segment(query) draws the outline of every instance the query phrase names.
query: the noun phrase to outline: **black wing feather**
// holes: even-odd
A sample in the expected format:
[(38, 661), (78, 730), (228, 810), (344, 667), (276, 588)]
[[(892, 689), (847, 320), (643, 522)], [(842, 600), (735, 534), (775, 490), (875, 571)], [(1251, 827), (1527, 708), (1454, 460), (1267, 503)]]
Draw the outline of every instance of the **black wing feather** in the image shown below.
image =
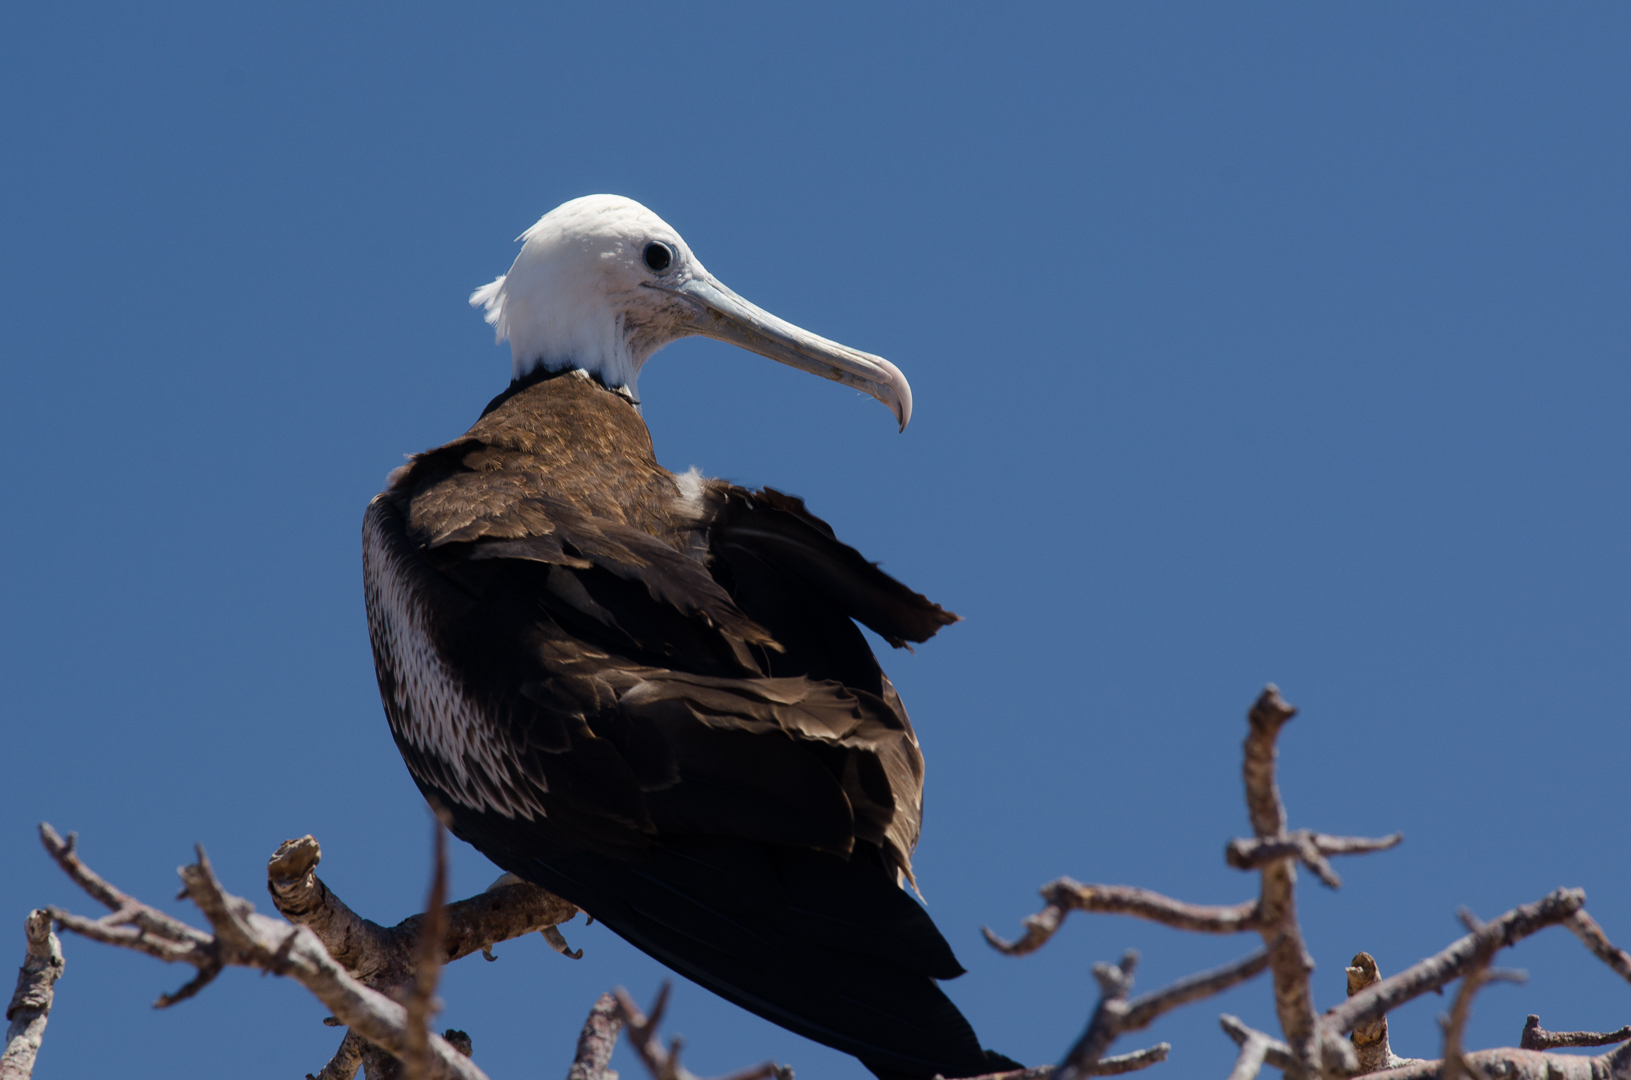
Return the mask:
[[(957, 618), (894, 580), (840, 541), (794, 497), (718, 485), (712, 490), (707, 564), (649, 531), (542, 489), (537, 463), (469, 437), (417, 458), (397, 474), (378, 513), (432, 584), (435, 648), (507, 748), (509, 777), (482, 780), (519, 786), (536, 810), (532, 820), (453, 800), (454, 831), (504, 867), (571, 899), (657, 959), (760, 1015), (856, 1055), (882, 1076), (972, 1075), (1007, 1062), (987, 1053), (934, 981), (962, 974), (951, 950), (924, 910), (896, 885), (916, 838), (923, 764), (904, 710), (851, 619), (859, 620), (896, 645), (923, 640)], [(447, 806), (450, 766), (399, 735), (397, 740), (421, 788)], [(395, 676), (382, 658), (381, 692)]]

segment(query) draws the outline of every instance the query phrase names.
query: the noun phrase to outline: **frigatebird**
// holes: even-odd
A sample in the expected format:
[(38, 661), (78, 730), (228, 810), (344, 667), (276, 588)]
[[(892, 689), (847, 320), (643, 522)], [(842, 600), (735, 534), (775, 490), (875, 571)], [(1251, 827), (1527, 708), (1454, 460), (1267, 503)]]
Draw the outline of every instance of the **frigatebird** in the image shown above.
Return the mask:
[(903, 430), (913, 410), (909, 383), (892, 363), (806, 332), (745, 301), (710, 275), (676, 231), (640, 203), (599, 194), (564, 203), (527, 230), (511, 270), (470, 297), (512, 349), (513, 379), (461, 438), (409, 458), (368, 506), (363, 528), (366, 605), (380, 691), (392, 734), (415, 782), (454, 832), (505, 870), (563, 896), (652, 957), (759, 1016), (855, 1056), (880, 1077), (966, 1077), (1016, 1065), (986, 1050), (936, 982), (964, 972), (925, 910), (904, 891), (921, 822), (924, 761), (905, 709), (856, 625), (858, 621), (897, 647), (926, 640), (958, 617), (898, 582), (844, 543), (795, 496), (663, 469), (638, 409), (637, 378), (644, 362), (667, 343), (692, 334), (714, 338), (862, 390), (888, 405)]

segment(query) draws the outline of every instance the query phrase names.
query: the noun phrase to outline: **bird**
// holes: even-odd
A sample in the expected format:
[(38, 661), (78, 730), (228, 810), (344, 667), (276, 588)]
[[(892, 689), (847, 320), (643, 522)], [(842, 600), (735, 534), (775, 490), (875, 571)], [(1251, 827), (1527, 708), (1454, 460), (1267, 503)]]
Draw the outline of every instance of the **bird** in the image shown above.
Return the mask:
[(856, 623), (898, 648), (925, 641), (959, 617), (882, 572), (790, 494), (662, 468), (640, 411), (638, 374), (656, 351), (684, 336), (707, 336), (860, 390), (888, 406), (903, 432), (913, 412), (910, 384), (893, 363), (809, 333), (744, 300), (708, 272), (679, 234), (646, 206), (622, 196), (590, 195), (564, 203), (527, 228), (510, 271), (471, 294), (500, 341), (510, 342), (513, 377), (463, 436), (408, 458), (367, 506), (363, 529), (365, 602), (379, 688), (390, 730), (414, 782), (454, 833), (507, 872), (561, 896), (658, 961), (760, 1017), (855, 1057), (880, 1078), (968, 1077), (1020, 1066), (982, 1047), (968, 1022), (937, 984), (964, 971), (924, 908), (906, 892), (922, 818), (924, 758), (902, 702)]

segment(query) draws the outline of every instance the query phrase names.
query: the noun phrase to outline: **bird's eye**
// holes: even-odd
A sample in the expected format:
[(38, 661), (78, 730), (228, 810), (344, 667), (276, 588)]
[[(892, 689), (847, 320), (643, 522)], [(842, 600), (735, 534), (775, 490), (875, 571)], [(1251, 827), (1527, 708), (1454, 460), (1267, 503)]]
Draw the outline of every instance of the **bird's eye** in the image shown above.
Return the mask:
[(672, 264), (674, 257), (674, 252), (666, 243), (654, 241), (647, 244), (644, 250), (643, 259), (648, 268), (655, 272), (661, 272), (665, 270)]

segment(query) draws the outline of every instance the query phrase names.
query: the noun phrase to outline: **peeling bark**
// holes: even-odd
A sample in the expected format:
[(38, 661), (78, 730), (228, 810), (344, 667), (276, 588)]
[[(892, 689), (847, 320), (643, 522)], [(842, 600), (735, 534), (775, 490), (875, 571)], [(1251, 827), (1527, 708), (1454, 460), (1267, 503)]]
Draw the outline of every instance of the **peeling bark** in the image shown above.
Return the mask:
[(66, 967), (58, 938), (52, 931), (52, 918), (46, 910), (33, 910), (25, 920), (25, 960), (19, 971), (16, 987), (5, 1014), (8, 1025), (4, 1050), (0, 1054), (0, 1080), (29, 1080), (42, 1042), (53, 1000), (55, 984)]

